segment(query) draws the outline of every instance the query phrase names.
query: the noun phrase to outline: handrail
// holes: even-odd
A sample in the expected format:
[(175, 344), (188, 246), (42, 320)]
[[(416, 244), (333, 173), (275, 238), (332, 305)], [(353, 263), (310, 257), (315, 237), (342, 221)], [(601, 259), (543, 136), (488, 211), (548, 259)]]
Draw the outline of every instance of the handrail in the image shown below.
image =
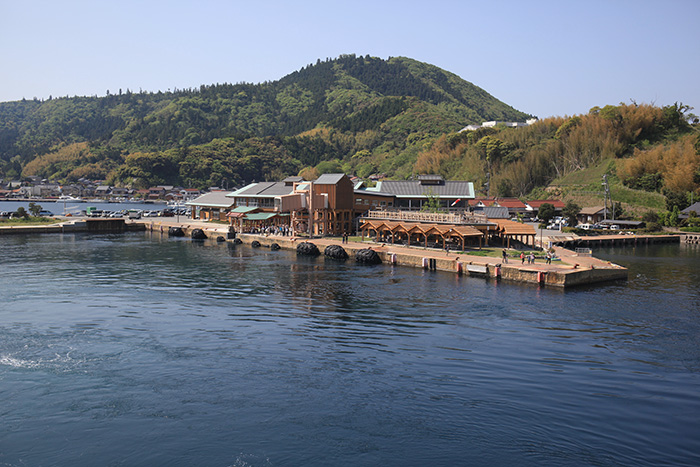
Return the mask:
[(488, 219), (486, 215), (463, 212), (459, 214), (419, 212), (411, 211), (367, 211), (363, 217), (372, 219), (395, 220), (435, 223), (462, 224), (487, 223)]

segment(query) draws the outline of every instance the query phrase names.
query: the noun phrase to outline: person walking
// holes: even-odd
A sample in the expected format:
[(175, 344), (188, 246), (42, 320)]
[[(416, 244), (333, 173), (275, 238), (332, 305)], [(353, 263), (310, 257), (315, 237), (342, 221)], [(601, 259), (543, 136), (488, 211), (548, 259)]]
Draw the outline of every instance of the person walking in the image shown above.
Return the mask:
[(506, 263), (507, 265), (508, 261), (507, 253), (506, 249), (503, 249), (502, 252), (502, 256), (504, 263)]
[(523, 252), (522, 251), (520, 255), (521, 263), (522, 264), (524, 265), (525, 260), (525, 256)]

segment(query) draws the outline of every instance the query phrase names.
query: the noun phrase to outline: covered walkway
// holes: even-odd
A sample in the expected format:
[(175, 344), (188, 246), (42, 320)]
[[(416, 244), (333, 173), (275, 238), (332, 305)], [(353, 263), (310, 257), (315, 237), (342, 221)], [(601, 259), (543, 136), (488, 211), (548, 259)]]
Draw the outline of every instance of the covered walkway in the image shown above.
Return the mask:
[(485, 234), (473, 227), (464, 225), (436, 224), (427, 224), (412, 222), (406, 222), (382, 220), (373, 220), (363, 219), (360, 227), (362, 238), (366, 236), (371, 237), (370, 233), (373, 232), (376, 241), (385, 241), (393, 244), (400, 243), (408, 245), (421, 244), (427, 248), (430, 238), (438, 245), (441, 239), (441, 247), (445, 249), (448, 241), (458, 243), (463, 251), (466, 247), (468, 239), (471, 245), (477, 242), (480, 249), (485, 238)]
[(535, 246), (536, 231), (531, 225), (523, 224), (519, 222), (503, 219), (489, 219), (489, 221), (498, 225), (498, 226), (492, 236), (500, 239), (503, 245), (510, 249), (511, 243), (511, 239), (518, 241), (526, 245)]

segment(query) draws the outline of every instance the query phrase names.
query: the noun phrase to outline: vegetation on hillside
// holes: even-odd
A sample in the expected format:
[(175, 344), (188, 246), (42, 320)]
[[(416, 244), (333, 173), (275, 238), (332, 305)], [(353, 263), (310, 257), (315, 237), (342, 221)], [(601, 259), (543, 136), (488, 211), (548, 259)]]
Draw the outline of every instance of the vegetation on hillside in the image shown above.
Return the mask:
[(674, 199), (682, 209), (690, 203), (678, 201), (700, 195), (700, 142), (698, 130), (687, 121), (695, 118), (688, 107), (678, 104), (662, 107), (650, 105), (622, 104), (616, 106), (594, 107), (587, 115), (549, 118), (523, 128), (482, 128), (478, 130), (445, 134), (419, 155), (413, 170), (420, 173), (439, 173), (446, 178), (475, 180), (486, 194), (489, 180), (491, 195), (522, 197), (526, 196), (547, 197), (546, 186), (558, 196), (592, 193), (602, 201), (601, 177), (606, 173), (619, 196), (643, 199), (648, 194), (651, 204), (658, 198)]
[(159, 184), (185, 185), (200, 188), (216, 186), (231, 188), (255, 181), (276, 180), (298, 173), (308, 177), (339, 171), (365, 178), (375, 173), (401, 180), (420, 173), (437, 173), (448, 179), (474, 180), (478, 193), (504, 197), (560, 197), (583, 206), (602, 203), (601, 177), (606, 174), (614, 200), (629, 213), (641, 215), (644, 209), (682, 209), (700, 196), (700, 145), (696, 118), (682, 103), (661, 107), (635, 103), (594, 107), (585, 115), (546, 118), (527, 127), (513, 128), (502, 126), (459, 132), (466, 125), (490, 120), (523, 121), (529, 117), (455, 75), (428, 64), (401, 57), (386, 59), (348, 55), (332, 60), (318, 61), (274, 82), (258, 84), (220, 84), (165, 93), (119, 92), (102, 97), (80, 97), (0, 103), (0, 178), (34, 175), (65, 182), (86, 178), (106, 180), (109, 184), (141, 188)]
[(226, 180), (230, 185), (280, 178), (328, 161), (350, 172), (369, 173), (382, 172), (401, 177), (409, 176), (415, 159), (426, 143), (444, 133), (487, 120), (523, 120), (529, 116), (502, 103), (478, 87), (436, 67), (405, 58), (382, 59), (349, 55), (333, 60), (319, 61), (276, 81), (259, 84), (220, 84), (171, 92), (145, 93), (119, 90), (104, 97), (67, 97), (0, 104), (0, 177), (12, 178), (33, 175), (67, 181), (86, 176), (104, 178), (115, 184), (143, 187), (158, 183), (187, 184), (202, 188)]

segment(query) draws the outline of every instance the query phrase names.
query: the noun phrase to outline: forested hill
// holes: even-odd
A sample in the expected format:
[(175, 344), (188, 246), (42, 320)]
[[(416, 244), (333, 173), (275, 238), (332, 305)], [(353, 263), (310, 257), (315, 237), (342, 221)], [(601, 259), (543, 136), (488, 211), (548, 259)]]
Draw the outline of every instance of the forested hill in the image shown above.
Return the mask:
[(277, 81), (258, 84), (219, 84), (172, 92), (147, 93), (116, 89), (104, 97), (65, 97), (0, 103), (0, 178), (36, 175), (68, 182), (82, 177), (106, 179), (115, 184), (145, 186), (156, 183), (185, 184), (204, 187), (225, 180), (231, 185), (295, 174), (304, 169), (324, 169), (319, 164), (365, 176), (377, 171), (398, 177), (410, 176), (418, 153), (436, 137), (459, 129), (468, 124), (491, 120), (524, 121), (529, 116), (501, 102), (482, 89), (435, 66), (402, 57), (384, 59), (347, 55), (336, 59), (316, 62)]

